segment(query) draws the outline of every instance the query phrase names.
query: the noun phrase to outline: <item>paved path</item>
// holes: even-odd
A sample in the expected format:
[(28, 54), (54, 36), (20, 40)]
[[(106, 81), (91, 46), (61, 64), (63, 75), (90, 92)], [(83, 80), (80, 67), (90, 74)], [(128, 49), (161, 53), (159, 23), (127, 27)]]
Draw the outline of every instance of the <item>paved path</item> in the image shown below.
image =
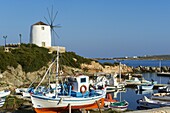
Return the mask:
[(170, 107), (161, 107), (163, 108), (159, 108), (153, 109), (145, 110), (131, 111), (125, 113), (170, 113)]

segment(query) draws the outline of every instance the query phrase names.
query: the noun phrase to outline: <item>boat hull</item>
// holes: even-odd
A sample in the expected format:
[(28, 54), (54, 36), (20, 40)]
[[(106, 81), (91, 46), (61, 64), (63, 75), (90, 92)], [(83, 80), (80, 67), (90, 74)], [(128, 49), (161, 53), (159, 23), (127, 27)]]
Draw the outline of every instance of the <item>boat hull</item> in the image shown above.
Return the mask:
[(0, 99), (1, 97), (5, 97), (9, 95), (10, 95), (11, 91), (7, 90), (8, 91), (2, 90), (4, 91), (0, 91)]
[[(31, 98), (32, 102), (36, 112), (39, 113), (47, 113), (47, 112), (49, 113), (50, 111), (55, 112), (63, 110), (68, 110), (70, 105), (71, 107), (71, 109), (90, 109), (97, 108), (98, 106), (98, 104), (104, 106), (104, 99), (102, 102), (101, 99), (103, 99), (105, 96), (105, 92), (101, 93), (103, 94), (99, 94), (99, 96), (87, 97), (81, 97), (77, 98), (79, 97), (65, 96), (59, 96), (56, 98), (50, 98), (46, 96), (34, 95), (32, 93)], [(100, 102), (100, 103), (97, 102), (101, 101)]]
[(115, 111), (118, 112), (122, 112), (127, 110), (129, 103), (125, 101), (123, 101), (123, 106), (122, 104), (121, 106), (119, 103), (122, 103), (122, 102), (114, 102), (117, 103), (120, 105), (116, 105), (117, 104), (113, 105), (110, 105), (110, 108)]
[(159, 72), (158, 71), (157, 76), (170, 76), (170, 72)]
[(170, 106), (170, 102), (168, 102), (164, 101), (166, 102), (162, 101), (152, 100), (146, 101), (142, 100), (138, 100), (139, 107), (140, 106), (146, 108), (157, 108), (161, 107)]
[[(95, 103), (83, 104), (79, 105), (77, 104), (72, 106), (72, 105), (67, 103), (67, 105), (65, 106), (60, 106), (60, 105), (53, 107), (48, 107), (44, 108), (46, 107), (40, 108), (35, 108), (33, 109), (37, 112), (35, 113), (60, 113), (62, 111), (68, 111), (69, 110), (69, 106), (72, 110), (75, 109), (82, 109), (82, 108), (87, 110), (92, 109), (96, 109), (105, 107), (104, 106), (104, 98), (103, 98), (99, 100), (94, 102)], [(49, 102), (48, 103), (49, 105)]]
[(155, 85), (137, 85), (137, 89), (140, 90), (152, 90), (154, 86)]
[(3, 106), (5, 102), (5, 98), (1, 98), (0, 103), (0, 107), (2, 107)]

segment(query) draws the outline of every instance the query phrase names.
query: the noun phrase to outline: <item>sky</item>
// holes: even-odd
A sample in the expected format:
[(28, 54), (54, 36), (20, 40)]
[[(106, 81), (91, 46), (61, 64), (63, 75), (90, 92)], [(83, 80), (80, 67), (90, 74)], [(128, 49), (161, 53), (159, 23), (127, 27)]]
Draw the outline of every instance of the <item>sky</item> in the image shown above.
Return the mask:
[(19, 34), (23, 34), (21, 39), (22, 43), (29, 43), (30, 35), (30, 29), (31, 25), (40, 21), (47, 23), (44, 17), (48, 19), (48, 15), (47, 8), (51, 11), (53, 6), (53, 12), (58, 12), (57, 16), (54, 22), (55, 25), (59, 25), (62, 27), (55, 29), (59, 37), (53, 36), (53, 40), (52, 45), (57, 45), (66, 47), (66, 51), (72, 51), (81, 56), (89, 58), (109, 58), (129, 56), (158, 55), (164, 55), (170, 54), (170, 0), (1, 0), (0, 7), (0, 45), (4, 45), (5, 41), (3, 36), (7, 36), (6, 43), (19, 43)]

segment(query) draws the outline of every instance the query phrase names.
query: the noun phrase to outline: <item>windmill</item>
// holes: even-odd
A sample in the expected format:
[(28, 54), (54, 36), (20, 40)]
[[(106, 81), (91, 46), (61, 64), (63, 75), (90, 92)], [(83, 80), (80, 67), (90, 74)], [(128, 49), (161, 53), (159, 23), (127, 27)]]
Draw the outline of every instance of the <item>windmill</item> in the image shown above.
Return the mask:
[(56, 17), (58, 13), (58, 11), (56, 12), (53, 11), (53, 7), (52, 5), (51, 13), (47, 7), (48, 16), (49, 20), (45, 17), (44, 17), (46, 21), (50, 27), (51, 31), (51, 36), (53, 39), (53, 43), (55, 46), (55, 39), (54, 35), (55, 35), (59, 38), (58, 34), (57, 33), (54, 29), (56, 28), (60, 28), (61, 26), (59, 24), (55, 25), (54, 24)]

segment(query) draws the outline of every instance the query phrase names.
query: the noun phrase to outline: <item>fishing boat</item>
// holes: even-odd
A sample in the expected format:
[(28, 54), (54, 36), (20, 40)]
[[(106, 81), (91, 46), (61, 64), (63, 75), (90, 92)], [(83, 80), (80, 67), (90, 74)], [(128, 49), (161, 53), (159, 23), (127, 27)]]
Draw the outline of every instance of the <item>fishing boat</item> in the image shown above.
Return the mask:
[(136, 90), (136, 94), (139, 95), (152, 94), (155, 92), (152, 90)]
[[(89, 108), (89, 109), (99, 104), (100, 107), (100, 105), (98, 102), (104, 103), (104, 99), (106, 94), (106, 90), (105, 89), (101, 90), (89, 90), (89, 76), (85, 75), (81, 75), (70, 77), (69, 76), (66, 83), (62, 82), (60, 83), (61, 87), (61, 89), (59, 93), (57, 90), (50, 91), (48, 90), (44, 90), (40, 92), (37, 92), (37, 89), (45, 78), (46, 74), (45, 74), (41, 81), (35, 89), (31, 95), (31, 99), (34, 109), (37, 113), (57, 113), (55, 112), (71, 109), (80, 109), (85, 108), (83, 109)], [(59, 68), (59, 50), (57, 50), (57, 57), (49, 67), (47, 71), (49, 71), (53, 64), (56, 62), (56, 85), (55, 89), (57, 89), (58, 81), (59, 75), (60, 77)], [(103, 100), (102, 102), (100, 101)], [(105, 104), (100, 104), (103, 105)], [(50, 92), (50, 96), (49, 94)]]
[(22, 94), (22, 92), (25, 92), (29, 89), (27, 88), (16, 88), (15, 91), (16, 94)]
[(0, 91), (0, 99), (1, 97), (5, 97), (9, 95), (10, 95), (11, 91), (9, 90), (2, 90), (4, 91)]
[(160, 71), (161, 72), (157, 72), (157, 76), (170, 76), (170, 72), (166, 72), (162, 71), (161, 66), (162, 68), (161, 63), (161, 59), (159, 63)]
[(109, 107), (111, 103), (117, 102), (117, 100), (113, 99), (111, 94), (109, 94), (111, 93), (107, 94), (105, 99), (104, 100), (104, 107), (107, 108), (111, 108)]
[(125, 80), (125, 81), (127, 85), (136, 84), (141, 84), (141, 81), (136, 77), (132, 77), (131, 79), (127, 80)]
[(159, 72), (158, 71), (157, 76), (170, 76), (170, 72)]
[(96, 80), (94, 80), (92, 84), (93, 84), (93, 86), (97, 89), (102, 89), (104, 86), (106, 88), (106, 92), (108, 93), (113, 92), (117, 90), (123, 90), (125, 88), (125, 84), (121, 84), (117, 82), (117, 75), (119, 74), (114, 73), (116, 74), (109, 74), (103, 73), (100, 73), (96, 74)]
[(115, 111), (120, 112), (126, 111), (129, 104), (128, 102), (124, 100), (125, 101), (120, 101), (113, 99), (111, 94), (107, 94), (105, 99), (104, 100), (104, 108), (102, 109), (110, 109), (110, 108)]
[(109, 107), (113, 110), (118, 112), (122, 112), (127, 110), (129, 103), (128, 102), (124, 100), (125, 101), (119, 101), (110, 103), (110, 106)]
[[(111, 102), (109, 106), (111, 109), (117, 112), (122, 112), (127, 110), (129, 103), (125, 100), (122, 101), (121, 98), (121, 90), (120, 92), (120, 100), (115, 102)], [(119, 72), (120, 84), (121, 82), (121, 73), (122, 69), (121, 66), (121, 62), (119, 62)]]
[(170, 101), (170, 93), (154, 93), (151, 97), (152, 99), (157, 100), (166, 101)]
[(140, 106), (146, 108), (157, 108), (161, 107), (170, 106), (170, 102), (166, 101), (163, 101), (150, 99), (145, 96), (144, 97), (143, 99), (137, 100), (137, 102), (139, 105)]
[(11, 91), (9, 90), (2, 90), (4, 91), (0, 91), (0, 107), (2, 107), (4, 105), (6, 97), (10, 95)]
[(153, 84), (140, 84), (142, 85), (137, 85), (137, 89), (140, 90), (152, 90), (154, 86)]
[(170, 91), (170, 85), (165, 85), (167, 86), (159, 87), (158, 88), (158, 92), (161, 93), (169, 93)]

